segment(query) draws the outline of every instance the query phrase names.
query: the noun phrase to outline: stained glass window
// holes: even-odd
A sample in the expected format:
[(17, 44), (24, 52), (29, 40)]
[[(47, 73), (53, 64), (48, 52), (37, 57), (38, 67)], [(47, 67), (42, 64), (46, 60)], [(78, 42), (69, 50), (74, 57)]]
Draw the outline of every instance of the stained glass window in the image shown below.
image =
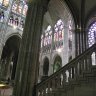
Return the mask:
[(58, 41), (58, 29), (56, 25), (55, 27), (54, 30), (55, 28), (54, 37), (54, 41)]
[(14, 3), (16, 4), (13, 4), (12, 11), (16, 13), (21, 13), (22, 12), (22, 8), (23, 8), (22, 4), (18, 3)]
[(55, 32), (54, 33), (54, 42), (63, 40), (64, 29), (64, 25), (61, 19), (59, 20), (58, 20), (54, 27)]
[[(92, 23), (94, 24), (91, 24), (90, 28), (89, 26), (88, 35), (88, 43), (90, 48), (96, 41), (96, 22)], [(91, 56), (92, 61), (92, 65), (96, 65), (96, 56), (95, 58), (96, 55), (94, 51)]]
[(90, 28), (89, 26), (88, 35), (88, 43), (90, 48), (96, 41), (96, 22), (92, 23), (94, 24), (91, 24)]
[(64, 24), (60, 18), (56, 23), (54, 27), (54, 44), (53, 48), (54, 50), (58, 50), (58, 48), (62, 48), (63, 44), (64, 30)]
[(18, 16), (15, 14), (11, 13), (9, 18), (8, 25), (10, 25), (15, 28), (20, 28), (18, 29), (23, 30), (24, 26), (24, 22), (25, 22), (23, 17)]
[(44, 44), (44, 46), (46, 46), (52, 43), (52, 30), (50, 24), (45, 31)]
[(0, 0), (0, 5), (7, 7), (8, 7), (9, 1), (10, 0)]
[(50, 52), (51, 48), (52, 40), (52, 29), (50, 25), (49, 25), (41, 36), (41, 49), (43, 46), (43, 49), (42, 49), (44, 53), (46, 52)]
[(22, 12), (23, 5), (20, 3), (19, 5), (18, 3), (17, 10), (15, 10), (19, 13), (23, 13)]
[(23, 15), (25, 15), (26, 16), (28, 8), (28, 7), (25, 3), (23, 10)]
[(12, 11), (16, 13), (17, 7), (17, 3), (14, 3), (12, 7)]
[(11, 25), (13, 24), (14, 20), (13, 16), (12, 14), (9, 18), (9, 20), (8, 24)]
[(26, 15), (28, 7), (24, 1), (19, 2), (21, 1), (17, 2), (14, 2), (13, 6), (12, 7), (12, 11), (18, 14), (19, 14), (23, 13), (21, 14)]
[(3, 4), (6, 8), (8, 6), (9, 2), (9, 0), (3, 0)]

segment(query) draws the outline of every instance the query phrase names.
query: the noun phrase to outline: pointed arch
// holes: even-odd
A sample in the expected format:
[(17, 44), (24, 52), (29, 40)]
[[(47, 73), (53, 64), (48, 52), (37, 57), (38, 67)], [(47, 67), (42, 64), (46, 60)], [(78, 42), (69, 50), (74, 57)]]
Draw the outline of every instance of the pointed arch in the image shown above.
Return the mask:
[(62, 66), (62, 60), (60, 56), (58, 55), (56, 55), (54, 59), (53, 70), (53, 72), (55, 72), (59, 70)]
[(49, 66), (49, 61), (48, 57), (46, 57), (44, 58), (43, 67), (43, 76), (48, 76)]

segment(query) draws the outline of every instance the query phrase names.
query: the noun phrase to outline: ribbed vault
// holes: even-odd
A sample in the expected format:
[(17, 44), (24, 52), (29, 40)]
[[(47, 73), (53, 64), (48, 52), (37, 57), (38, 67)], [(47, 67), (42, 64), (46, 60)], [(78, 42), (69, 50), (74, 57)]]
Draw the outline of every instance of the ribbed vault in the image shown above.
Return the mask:
[(54, 26), (56, 24), (57, 20), (62, 19), (63, 22), (66, 18), (68, 21), (69, 18), (72, 19), (72, 16), (70, 10), (69, 10), (67, 5), (65, 5), (67, 4), (63, 2), (65, 1), (60, 0), (62, 1), (58, 0), (50, 0), (48, 7), (48, 11), (45, 13), (43, 23), (43, 30), (45, 30), (48, 25)]

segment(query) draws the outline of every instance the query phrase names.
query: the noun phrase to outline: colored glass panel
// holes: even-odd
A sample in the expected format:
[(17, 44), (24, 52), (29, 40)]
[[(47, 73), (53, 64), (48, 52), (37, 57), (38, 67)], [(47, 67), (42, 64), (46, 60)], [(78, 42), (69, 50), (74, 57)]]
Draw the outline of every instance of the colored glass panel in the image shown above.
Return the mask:
[(21, 4), (17, 6), (17, 11), (16, 9), (17, 13), (21, 13), (22, 11), (22, 5)]
[(24, 5), (23, 14), (24, 15), (26, 16), (28, 8), (28, 6), (26, 5)]
[(15, 4), (17, 3), (13, 4), (12, 9), (12, 11), (16, 13), (17, 8), (17, 4)]
[(54, 42), (63, 40), (64, 29), (64, 25), (61, 19), (59, 20), (58, 20), (54, 27), (55, 32), (54, 33)]
[(43, 46), (48, 45), (52, 43), (52, 30), (50, 24), (45, 31), (45, 39), (46, 37), (45, 41), (46, 39), (46, 44)]
[(88, 41), (89, 47), (93, 45), (96, 41), (96, 22), (95, 22), (92, 24), (91, 25), (88, 32)]
[(9, 0), (3, 0), (3, 4), (6, 8), (8, 6), (9, 2)]
[(22, 2), (14, 2), (13, 6), (12, 7), (12, 11), (19, 14), (23, 13), (21, 14), (26, 15), (28, 7), (24, 1), (20, 1)]

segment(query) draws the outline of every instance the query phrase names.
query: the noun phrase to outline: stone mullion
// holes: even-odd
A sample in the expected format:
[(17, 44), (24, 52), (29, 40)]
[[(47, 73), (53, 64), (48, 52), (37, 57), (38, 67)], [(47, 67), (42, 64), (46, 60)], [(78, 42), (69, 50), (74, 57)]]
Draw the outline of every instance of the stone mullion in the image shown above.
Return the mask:
[(86, 47), (85, 48), (86, 45), (85, 40), (86, 42), (85, 38), (87, 37), (84, 36), (85, 34), (84, 35), (85, 31), (85, 4), (86, 0), (81, 0), (81, 11), (82, 9), (81, 14), (81, 19), (82, 31), (82, 52), (84, 52)]
[(76, 48), (75, 52), (75, 56), (79, 55), (78, 54), (78, 45), (77, 34), (78, 36), (77, 32), (78, 33), (76, 28), (75, 33), (75, 50)]
[(80, 46), (81, 46), (80, 49), (81, 47), (80, 53), (83, 53), (85, 49), (85, 47), (84, 43), (85, 45), (84, 40), (84, 28), (82, 27), (80, 31), (81, 38), (80, 39), (80, 43), (81, 41)]
[(83, 50), (84, 52), (87, 48), (87, 42), (86, 44), (87, 40), (87, 36), (85, 27), (83, 27)]
[(79, 29), (79, 54), (77, 55), (80, 55), (82, 51), (82, 35), (80, 30), (82, 29)]
[(81, 54), (84, 50), (84, 32), (83, 28), (81, 29), (79, 29), (79, 54)]
[(85, 49), (84, 40), (84, 28), (82, 28), (82, 53), (83, 53)]
[(84, 31), (84, 43), (85, 49), (84, 52), (87, 48), (87, 33), (85, 28)]
[(50, 72), (49, 75), (53, 73), (53, 66), (52, 68), (53, 65), (52, 56), (54, 49), (54, 26), (53, 25), (51, 26), (52, 30), (52, 40), (51, 47), (50, 58), (49, 71)]
[(81, 53), (80, 42), (81, 37), (80, 30), (81, 29), (77, 29), (76, 32), (76, 56), (77, 56)]
[(80, 42), (80, 47), (81, 51), (80, 49), (80, 55), (83, 51), (83, 32), (81, 28), (80, 34), (81, 36), (80, 40), (81, 44)]
[[(22, 66), (24, 65), (22, 65), (24, 61), (25, 57), (25, 52), (24, 52), (26, 48), (28, 36), (27, 30), (28, 32), (29, 28), (28, 28), (31, 22), (31, 18), (29, 17), (33, 17), (30, 15), (32, 15), (32, 11), (28, 11), (27, 14), (29, 15), (27, 15), (25, 23), (26, 25), (24, 27), (24, 31), (22, 37), (22, 39), (20, 47), (18, 59), (16, 71), (15, 85), (13, 92), (14, 96), (19, 96), (16, 94), (20, 92), (18, 92), (20, 87), (19, 88), (20, 84), (20, 75), (22, 72)], [(28, 10), (29, 10), (29, 9), (28, 8)], [(32, 9), (31, 8), (31, 10), (32, 10)], [(30, 12), (31, 12), (31, 13), (30, 14)], [(29, 21), (30, 22), (28, 22), (28, 21)], [(26, 22), (27, 22), (27, 23), (26, 23)]]
[(74, 29), (75, 35), (75, 57), (79, 55), (79, 34), (78, 25), (78, 23), (76, 27), (75, 25), (75, 31)]

